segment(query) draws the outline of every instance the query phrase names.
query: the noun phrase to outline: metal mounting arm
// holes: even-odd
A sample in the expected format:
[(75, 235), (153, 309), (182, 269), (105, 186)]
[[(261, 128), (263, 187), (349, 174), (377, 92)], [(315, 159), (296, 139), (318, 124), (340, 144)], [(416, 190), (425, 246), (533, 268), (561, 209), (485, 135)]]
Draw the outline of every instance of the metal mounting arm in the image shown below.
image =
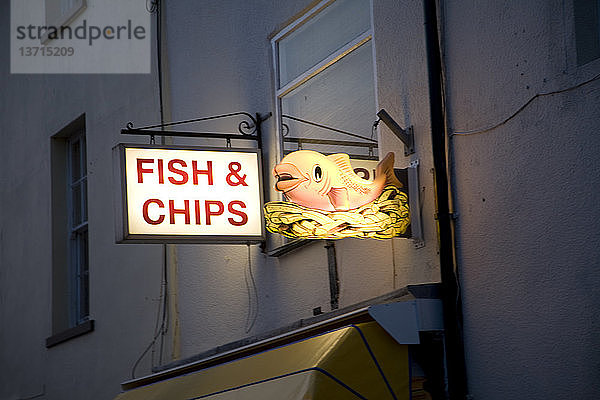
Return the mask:
[(404, 143), (405, 147), (405, 156), (415, 153), (414, 146), (414, 135), (412, 126), (408, 127), (406, 130), (400, 127), (396, 121), (384, 110), (386, 109), (382, 109), (376, 114), (394, 134)]

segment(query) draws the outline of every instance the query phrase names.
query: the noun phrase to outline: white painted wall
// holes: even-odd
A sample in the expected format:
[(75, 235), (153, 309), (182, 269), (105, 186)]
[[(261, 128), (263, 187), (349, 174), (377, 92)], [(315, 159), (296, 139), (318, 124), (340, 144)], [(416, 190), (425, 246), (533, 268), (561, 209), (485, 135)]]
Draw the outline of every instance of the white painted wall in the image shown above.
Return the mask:
[[(9, 75), (9, 2), (2, 2), (0, 8), (2, 60), (0, 64), (1, 93), (0, 98), (0, 178), (0, 338), (0, 399), (9, 400), (32, 398), (55, 399), (110, 399), (120, 390), (119, 383), (129, 377), (134, 362), (152, 338), (161, 276), (160, 264), (162, 247), (154, 245), (121, 246), (114, 243), (111, 148), (119, 141), (134, 141), (118, 134), (128, 121), (156, 122), (158, 114), (155, 75)], [(90, 261), (90, 317), (97, 322), (93, 332), (47, 349), (44, 342), (52, 333), (52, 267), (50, 181), (50, 137), (83, 113), (86, 113), (88, 178)], [(140, 366), (141, 372), (150, 370), (147, 358)]]
[[(569, 92), (538, 98), (508, 123), (483, 134), (452, 138), (454, 183), (458, 221), (459, 260), (464, 302), (466, 355), (470, 391), (474, 399), (591, 399), (600, 397), (599, 347), (600, 268), (600, 231), (594, 222), (600, 217), (598, 189), (600, 178), (598, 125), (600, 121), (599, 81)], [(487, 127), (505, 119), (536, 94), (573, 86), (594, 76), (600, 71), (600, 59), (580, 67), (575, 66), (571, 1), (484, 2), (445, 2), (444, 46), (448, 86), (448, 103), (451, 127), (458, 131)]]
[[(115, 245), (111, 148), (119, 142), (146, 142), (148, 138), (125, 138), (118, 133), (131, 120), (138, 126), (159, 122), (156, 68), (154, 55), (151, 75), (10, 75), (6, 58), (0, 64), (2, 91), (0, 98), (1, 141), (0, 160), (2, 184), (0, 222), (0, 399), (111, 399), (119, 390), (119, 383), (130, 378), (134, 363), (153, 338), (162, 274), (163, 247), (158, 245)], [(315, 306), (330, 311), (327, 253), (321, 241), (279, 258), (269, 258), (253, 245), (249, 261), (246, 245), (180, 245), (168, 250), (169, 269), (177, 282), (171, 282), (171, 305), (162, 363), (172, 362), (172, 356), (184, 358), (225, 343), (275, 329), (311, 315)], [(168, 4), (166, 16), (168, 69), (166, 110), (174, 120), (241, 111), (266, 113), (274, 111), (270, 36), (309, 5), (310, 1), (187, 1)], [(400, 239), (386, 242), (347, 240), (337, 242), (337, 258), (340, 277), (340, 307), (384, 294), (410, 283), (436, 282), (439, 278), (433, 217), (427, 111), (424, 87), (425, 74), (422, 38), (415, 32), (416, 43), (399, 45), (387, 11), (420, 15), (420, 4), (397, 8), (394, 1), (375, 2), (375, 42), (377, 49), (379, 104), (401, 123), (415, 124), (421, 169), (426, 247), (416, 250), (410, 240)], [(96, 321), (95, 331), (46, 350), (45, 339), (52, 334), (51, 320), (52, 268), (50, 182), (50, 137), (84, 112), (86, 116), (89, 195), (90, 260), (90, 317)], [(411, 158), (403, 158), (401, 144), (382, 127), (382, 151), (397, 151), (396, 167), (406, 167)], [(0, 11), (1, 25), (5, 34), (10, 26), (8, 2), (3, 2)], [(404, 57), (398, 65), (396, 51), (419, 51), (418, 65)], [(151, 359), (147, 354), (136, 371), (136, 376), (151, 373)], [(205, 129), (236, 129), (237, 123), (218, 122)], [(263, 127), (268, 137), (275, 137), (275, 125), (272, 118)], [(410, 83), (403, 77), (405, 67), (416, 80)], [(422, 23), (415, 20), (406, 30), (419, 29)], [(2, 35), (2, 48), (8, 48), (9, 35)], [(176, 140), (175, 143), (207, 143), (199, 140)], [(274, 161), (274, 153), (265, 152), (265, 160)], [(255, 289), (247, 267), (251, 261)], [(273, 140), (266, 139), (266, 146), (273, 148)], [(410, 103), (410, 112), (403, 110)]]
[[(131, 373), (131, 367), (153, 337), (161, 278), (162, 246), (153, 245), (114, 245), (111, 148), (123, 139), (118, 133), (129, 119), (139, 124), (158, 122), (157, 76), (9, 76), (7, 59), (0, 63), (1, 176), (0, 241), (0, 371), (0, 399), (14, 400), (43, 394), (46, 399), (85, 398), (110, 399)], [(598, 82), (567, 93), (538, 99), (509, 123), (485, 134), (452, 138), (455, 199), (458, 213), (458, 252), (464, 300), (466, 352), (470, 392), (476, 398), (598, 398), (598, 380), (599, 230), (592, 225), (599, 215), (596, 185), (600, 182), (598, 163)], [(599, 61), (575, 67), (569, 0), (512, 2), (444, 2), (442, 18), (450, 126), (458, 130), (476, 129), (504, 119), (536, 93), (571, 86), (598, 73)], [(266, 257), (253, 245), (250, 258), (256, 286), (248, 285), (247, 246), (181, 245), (175, 247), (170, 267), (177, 272), (177, 310), (172, 310), (163, 362), (171, 361), (173, 342), (179, 345), (182, 359), (231, 341), (271, 330), (312, 315), (315, 306), (330, 311), (326, 250), (318, 242), (278, 259)], [(181, 1), (167, 6), (168, 106), (174, 120), (239, 111), (268, 113), (274, 109), (269, 37), (308, 5), (309, 1)], [(411, 284), (439, 281), (432, 183), (428, 99), (421, 2), (374, 0), (378, 103), (402, 125), (414, 125), (417, 144), (415, 157), (397, 157), (397, 168), (419, 158), (426, 247), (416, 250), (411, 241), (371, 242), (352, 240), (338, 242), (337, 254), (341, 283), (341, 307)], [(87, 120), (89, 191), (91, 316), (96, 322), (96, 331), (47, 350), (43, 344), (51, 332), (50, 136), (85, 111)], [(384, 127), (380, 130), (382, 150), (402, 154), (402, 146)], [(137, 370), (137, 376), (151, 372), (148, 356)], [(0, 10), (3, 29), (9, 26), (7, 3)], [(263, 125), (267, 134), (274, 135), (275, 124), (270, 120)], [(207, 129), (231, 128), (231, 124), (215, 123)], [(2, 48), (8, 48), (8, 35), (2, 35)], [(206, 143), (179, 140), (175, 143)]]
[[(321, 307), (324, 312), (331, 310), (326, 249), (321, 241), (279, 258), (268, 258), (257, 248), (252, 249), (252, 265), (257, 291), (250, 285), (250, 298), (245, 281), (248, 265), (246, 246), (178, 246), (179, 317), (181, 326), (181, 356), (185, 358), (224, 343), (275, 329), (303, 318), (311, 317), (314, 307)], [(308, 1), (194, 1), (180, 1), (167, 9), (167, 45), (169, 53), (169, 74), (172, 118), (176, 120), (240, 111), (267, 113), (274, 111), (270, 37), (307, 6)], [(418, 32), (410, 33), (418, 40), (400, 45), (396, 39), (398, 26), (388, 24), (391, 12), (399, 14), (413, 13), (421, 19), (421, 5), (398, 6), (395, 1), (375, 1), (375, 40), (378, 68), (377, 74), (379, 105), (386, 108), (401, 124), (408, 123), (415, 125), (419, 150), (415, 158), (421, 159), (426, 246), (416, 251), (411, 240), (377, 241), (343, 240), (335, 243), (340, 280), (340, 307), (381, 295), (411, 283), (435, 282), (439, 280), (437, 249), (433, 219), (432, 183), (428, 125), (427, 88), (420, 83), (426, 81), (422, 35)], [(413, 158), (403, 157), (403, 146), (386, 128), (382, 128), (382, 152), (396, 151), (396, 167), (406, 167)], [(408, 57), (398, 57), (395, 52), (416, 52), (421, 54), (418, 62)], [(249, 330), (248, 313), (253, 321), (255, 294), (259, 297), (255, 324)], [(272, 119), (265, 124), (265, 134), (275, 137), (275, 123)], [(407, 32), (421, 29), (423, 23), (415, 20), (404, 28)], [(227, 122), (212, 124), (213, 129), (227, 129)], [(405, 69), (416, 78), (411, 83), (405, 80)], [(205, 143), (201, 140), (185, 140), (185, 143)], [(408, 114), (413, 120), (404, 121)], [(410, 110), (402, 109), (410, 103)]]

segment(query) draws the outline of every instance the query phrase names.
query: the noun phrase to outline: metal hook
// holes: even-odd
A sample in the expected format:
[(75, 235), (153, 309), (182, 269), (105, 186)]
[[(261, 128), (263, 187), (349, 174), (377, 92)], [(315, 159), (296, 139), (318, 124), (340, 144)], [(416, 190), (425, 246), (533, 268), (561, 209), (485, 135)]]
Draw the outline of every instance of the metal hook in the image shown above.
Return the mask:
[(373, 139), (373, 137), (380, 121), (382, 120), (380, 118), (375, 121), (374, 122), (372, 126), (371, 134), (370, 138)]
[(232, 147), (231, 144), (231, 140), (228, 136), (228, 138), (226, 138), (226, 148), (230, 148)]

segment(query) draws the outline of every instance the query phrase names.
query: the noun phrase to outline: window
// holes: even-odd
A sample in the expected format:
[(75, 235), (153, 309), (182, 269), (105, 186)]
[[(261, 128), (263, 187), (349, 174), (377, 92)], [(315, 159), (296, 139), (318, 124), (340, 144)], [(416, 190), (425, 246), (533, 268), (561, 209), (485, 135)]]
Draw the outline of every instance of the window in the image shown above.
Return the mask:
[(93, 329), (93, 322), (89, 318), (89, 280), (87, 182), (85, 117), (81, 116), (52, 138), (51, 149), (52, 204), (53, 256), (52, 293), (53, 335), (47, 339), (47, 348)]
[(574, 0), (574, 9), (575, 31), (577, 55), (577, 65), (582, 65), (600, 57), (600, 0)]
[(375, 79), (373, 55), (371, 11), (370, 1), (360, 0), (335, 0), (322, 2), (277, 34), (272, 40), (272, 45), (275, 63), (276, 102), (279, 127), (281, 133), (280, 144), (281, 156), (301, 148), (314, 150), (327, 154), (338, 152), (349, 153), (352, 158), (375, 159), (377, 142), (372, 133), (372, 124), (376, 120)]
[(68, 183), (67, 187), (68, 195), (69, 224), (68, 237), (70, 278), (71, 276), (70, 288), (70, 315), (71, 325), (77, 325), (82, 323), (89, 317), (89, 279), (88, 256), (87, 192), (86, 144), (84, 131), (79, 131), (67, 139), (68, 147)]
[[(69, 25), (86, 7), (86, 0), (45, 0), (45, 8), (46, 26), (52, 26), (57, 27)], [(44, 45), (49, 41), (48, 35), (46, 32), (41, 40)]]

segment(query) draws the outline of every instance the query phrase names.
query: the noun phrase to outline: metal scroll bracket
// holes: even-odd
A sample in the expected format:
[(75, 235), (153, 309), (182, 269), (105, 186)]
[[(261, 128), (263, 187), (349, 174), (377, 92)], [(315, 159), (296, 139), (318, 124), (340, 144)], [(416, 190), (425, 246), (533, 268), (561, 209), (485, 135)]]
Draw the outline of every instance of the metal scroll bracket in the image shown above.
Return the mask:
[[(252, 140), (257, 142), (257, 147), (262, 149), (262, 136), (261, 123), (271, 117), (272, 113), (264, 114), (256, 113), (253, 115), (247, 112), (235, 112), (233, 113), (219, 115), (153, 125), (135, 128), (133, 122), (128, 122), (125, 129), (121, 129), (121, 134), (134, 135), (145, 135), (150, 136), (151, 143), (154, 143), (154, 136), (184, 137), (225, 139), (229, 148), (232, 139), (241, 140)], [(224, 118), (240, 118), (241, 120), (238, 125), (238, 132), (206, 132), (184, 131), (165, 130), (164, 128), (174, 126), (212, 120), (226, 119)]]

